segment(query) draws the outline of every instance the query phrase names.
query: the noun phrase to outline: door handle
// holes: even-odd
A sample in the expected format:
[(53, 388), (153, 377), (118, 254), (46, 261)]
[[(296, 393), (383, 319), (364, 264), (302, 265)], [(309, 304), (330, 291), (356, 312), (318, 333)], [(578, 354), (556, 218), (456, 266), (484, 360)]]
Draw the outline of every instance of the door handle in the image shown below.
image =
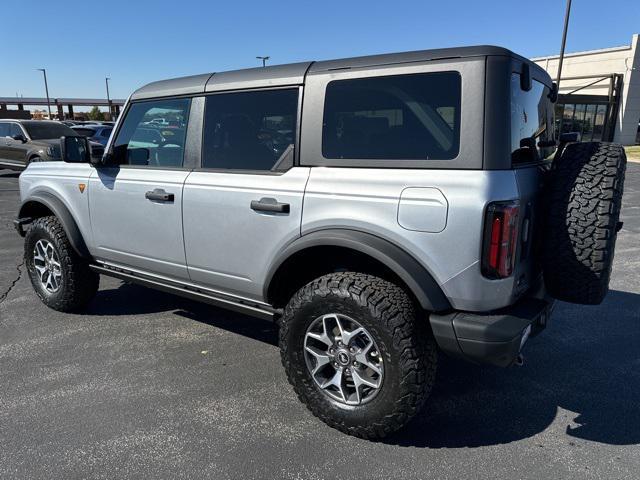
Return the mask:
[(252, 200), (250, 205), (252, 210), (257, 211), (271, 212), (280, 213), (290, 213), (290, 205), (287, 203), (283, 203), (277, 202), (277, 200), (273, 198), (266, 198), (266, 197), (259, 200)]
[(168, 193), (163, 189), (156, 188), (152, 191), (147, 191), (145, 194), (145, 198), (152, 201), (170, 202), (174, 202), (174, 193)]

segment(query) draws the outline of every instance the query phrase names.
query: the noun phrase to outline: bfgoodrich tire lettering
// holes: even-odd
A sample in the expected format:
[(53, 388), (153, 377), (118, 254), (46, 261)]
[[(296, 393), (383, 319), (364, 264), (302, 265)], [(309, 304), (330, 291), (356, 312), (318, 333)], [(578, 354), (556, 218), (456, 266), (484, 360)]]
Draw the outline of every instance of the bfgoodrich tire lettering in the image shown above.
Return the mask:
[(592, 142), (569, 144), (559, 160), (555, 162), (550, 174), (547, 197), (548, 208), (542, 258), (545, 283), (550, 294), (560, 300), (581, 304), (600, 304), (607, 293), (614, 253), (626, 167), (626, 155), (621, 145)]
[[(289, 380), (301, 401), (318, 417), (329, 425), (349, 434), (365, 438), (380, 438), (402, 427), (420, 410), (427, 398), (434, 383), (437, 359), (435, 343), (427, 327), (426, 320), (417, 318), (417, 313), (411, 300), (400, 287), (376, 277), (359, 273), (346, 272), (326, 275), (306, 285), (295, 294), (286, 307), (280, 323), (280, 338), (281, 358)], [(304, 341), (310, 325), (325, 314), (338, 314), (356, 320), (374, 340), (384, 366), (384, 380), (375, 396), (365, 403), (358, 405), (349, 405), (331, 398), (314, 381), (305, 359)]]
[[(88, 263), (79, 256), (72, 247), (59, 220), (53, 215), (36, 219), (31, 225), (25, 237), (25, 263), (31, 282), (36, 293), (45, 304), (55, 310), (66, 312), (78, 311), (85, 307), (98, 290), (99, 282), (99, 275), (89, 269)], [(57, 265), (55, 273), (60, 273), (53, 288), (47, 288), (46, 282), (43, 282), (36, 266), (37, 251), (41, 251), (44, 244), (51, 247), (54, 253)], [(42, 263), (38, 263), (38, 268), (42, 269)]]

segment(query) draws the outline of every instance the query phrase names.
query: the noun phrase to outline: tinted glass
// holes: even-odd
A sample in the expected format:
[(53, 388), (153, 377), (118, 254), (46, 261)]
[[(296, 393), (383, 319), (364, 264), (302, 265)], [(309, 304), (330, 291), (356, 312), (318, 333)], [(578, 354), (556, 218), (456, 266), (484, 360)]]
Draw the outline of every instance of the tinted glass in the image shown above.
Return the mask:
[(95, 134), (95, 130), (91, 129), (81, 128), (74, 128), (73, 130), (80, 135), (86, 137), (93, 137)]
[(18, 124), (12, 123), (10, 125), (10, 134), (11, 136), (20, 135), (24, 135), (23, 131), (22, 130), (19, 126)]
[(289, 147), (295, 145), (298, 93), (298, 89), (273, 90), (210, 95), (206, 98), (204, 132), (203, 168), (219, 169), (269, 170), (280, 163), (281, 158), (291, 151)]
[(77, 136), (78, 134), (72, 129), (66, 125), (56, 122), (51, 122), (43, 121), (41, 122), (35, 121), (23, 124), (32, 140), (51, 139), (58, 139), (63, 136)]
[(459, 152), (460, 123), (461, 81), (459, 73), (443, 72), (333, 81), (328, 84), (326, 91), (323, 125), (322, 151), (325, 158), (338, 159), (454, 159)]
[(592, 137), (596, 111), (597, 105), (593, 104), (588, 104), (586, 107), (586, 111), (584, 119), (581, 140), (584, 141), (591, 141)]
[(112, 129), (110, 128), (108, 129), (103, 129), (99, 136), (107, 138), (111, 135)]
[(6, 137), (10, 136), (10, 124), (6, 123), (1, 123), (0, 121), (0, 137)]
[(597, 105), (596, 115), (594, 121), (594, 126), (592, 138), (592, 141), (601, 141), (607, 106), (605, 105)]
[[(554, 152), (555, 146), (550, 143), (554, 140), (553, 123), (553, 105), (548, 97), (549, 89), (540, 82), (533, 80), (531, 89), (527, 91), (522, 90), (520, 80), (520, 74), (513, 73), (511, 80), (511, 136), (512, 164), (538, 161), (547, 157)], [(550, 142), (546, 147), (544, 142)]]
[[(120, 164), (160, 167), (180, 167), (183, 163), (185, 140), (190, 104), (190, 99), (169, 99), (145, 102), (133, 103), (129, 109), (115, 141), (113, 151), (116, 162)], [(160, 118), (169, 119), (176, 125), (164, 127), (158, 126), (156, 121)]]

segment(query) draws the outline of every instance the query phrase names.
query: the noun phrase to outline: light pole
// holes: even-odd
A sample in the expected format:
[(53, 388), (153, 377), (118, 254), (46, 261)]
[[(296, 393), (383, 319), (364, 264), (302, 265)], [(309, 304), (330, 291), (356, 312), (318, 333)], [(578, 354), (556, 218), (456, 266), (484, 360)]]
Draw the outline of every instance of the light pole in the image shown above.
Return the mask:
[(42, 71), (44, 76), (45, 89), (46, 93), (48, 110), (49, 120), (51, 120), (51, 115), (50, 102), (48, 88), (46, 72), (46, 69), (42, 68), (43, 69), (37, 69), (38, 71)]
[(111, 102), (109, 92), (109, 83), (110, 77), (106, 77), (105, 80), (106, 89), (107, 97), (108, 108), (109, 114), (109, 120), (112, 120), (112, 113)]
[(558, 71), (556, 81), (558, 92), (560, 83), (564, 55), (566, 42), (567, 31), (568, 29), (571, 5), (571, 0), (567, 0), (565, 15), (563, 34), (559, 59)]
[(266, 61), (270, 59), (270, 56), (256, 56), (256, 59), (262, 60), (262, 66), (265, 67), (266, 65)]

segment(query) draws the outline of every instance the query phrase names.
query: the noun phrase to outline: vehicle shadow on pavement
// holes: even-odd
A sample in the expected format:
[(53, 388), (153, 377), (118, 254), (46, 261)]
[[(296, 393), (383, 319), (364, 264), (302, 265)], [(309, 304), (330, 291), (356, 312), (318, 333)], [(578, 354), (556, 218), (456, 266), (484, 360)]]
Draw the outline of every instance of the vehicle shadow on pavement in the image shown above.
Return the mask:
[(124, 282), (116, 288), (100, 290), (90, 304), (84, 314), (95, 316), (121, 316), (167, 312), (173, 311), (173, 314), (242, 335), (277, 347), (277, 326), (272, 322), (223, 309), (163, 292)]
[[(616, 445), (629, 445), (640, 443), (640, 347), (640, 295), (621, 291), (611, 291), (601, 306), (591, 307), (559, 303), (553, 315), (549, 329), (530, 341), (525, 348), (525, 366), (503, 369), (479, 366), (441, 356), (436, 385), (424, 411), (406, 427), (382, 441), (393, 445), (430, 448), (475, 447), (504, 444), (534, 436), (546, 430), (552, 423), (559, 424), (569, 437)], [(118, 316), (167, 312), (272, 345), (277, 346), (277, 326), (273, 323), (124, 282), (115, 289), (101, 289), (85, 314), (91, 315)], [(542, 438), (537, 447), (545, 448)]]
[[(621, 291), (611, 291), (601, 306), (589, 307), (562, 303), (557, 306), (552, 318), (550, 328), (525, 348), (525, 366), (505, 369), (474, 366), (464, 362), (441, 358), (436, 386), (422, 414), (402, 430), (383, 441), (394, 445), (437, 448), (446, 447), (475, 447), (504, 444), (533, 436), (544, 431), (553, 422), (565, 430), (569, 443), (574, 438), (615, 445), (631, 445), (640, 443), (640, 295)], [(542, 438), (537, 446), (545, 449)]]

